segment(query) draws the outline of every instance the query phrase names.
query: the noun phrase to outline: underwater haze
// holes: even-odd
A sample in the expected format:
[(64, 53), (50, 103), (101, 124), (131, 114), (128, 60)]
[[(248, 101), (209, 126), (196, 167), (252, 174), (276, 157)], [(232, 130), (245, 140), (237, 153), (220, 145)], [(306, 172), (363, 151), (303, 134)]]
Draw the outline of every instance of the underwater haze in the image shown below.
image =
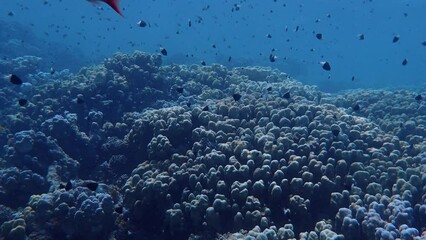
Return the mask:
[[(425, 73), (420, 70), (426, 67), (426, 46), (421, 45), (426, 39), (425, 30), (422, 24), (426, 3), (422, 1), (329, 1), (325, 0), (305, 1), (144, 1), (131, 0), (122, 1), (120, 6), (125, 17), (121, 17), (105, 4), (90, 4), (86, 1), (44, 1), (5, 1), (2, 6), (1, 20), (9, 24), (17, 23), (24, 26), (25, 32), (33, 32), (32, 36), (21, 35), (14, 37), (29, 43), (37, 39), (49, 45), (43, 49), (44, 54), (52, 56), (53, 63), (62, 61), (57, 57), (64, 53), (69, 54), (75, 53), (77, 66), (98, 62), (116, 52), (131, 52), (135, 50), (150, 52), (157, 52), (160, 46), (168, 49), (169, 57), (164, 60), (171, 63), (218, 63), (231, 66), (257, 65), (277, 68), (306, 83), (318, 85), (321, 90), (332, 92), (342, 89), (361, 88), (412, 87), (424, 83)], [(325, 73), (320, 66), (320, 61), (329, 61), (333, 70)], [(136, 23), (141, 20), (149, 24), (146, 28), (140, 28)], [(268, 58), (271, 53), (278, 57), (277, 62), (271, 63)], [(400, 40), (394, 44), (392, 40), (395, 35), (400, 35)], [(316, 39), (317, 32), (322, 34), (322, 40)], [(365, 40), (359, 40), (358, 34), (364, 34)], [(401, 65), (404, 59), (408, 59), (408, 65)], [(13, 12), (15, 16), (8, 16), (8, 12)], [(192, 26), (187, 26), (190, 19)], [(229, 55), (233, 59), (228, 62)]]
[(319, 240), (426, 240), (426, 29), (424, 24), (425, 0), (213, 0), (3, 0), (0, 7), (0, 240), (211, 240)]

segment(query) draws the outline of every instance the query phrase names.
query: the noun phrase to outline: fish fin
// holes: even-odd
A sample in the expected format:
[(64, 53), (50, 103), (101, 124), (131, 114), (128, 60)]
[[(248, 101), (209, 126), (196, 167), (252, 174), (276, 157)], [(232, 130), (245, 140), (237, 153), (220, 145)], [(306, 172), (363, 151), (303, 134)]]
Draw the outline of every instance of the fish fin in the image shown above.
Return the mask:
[(123, 15), (118, 5), (119, 5), (119, 0), (104, 0), (105, 4), (106, 3), (112, 8), (120, 15), (123, 16)]

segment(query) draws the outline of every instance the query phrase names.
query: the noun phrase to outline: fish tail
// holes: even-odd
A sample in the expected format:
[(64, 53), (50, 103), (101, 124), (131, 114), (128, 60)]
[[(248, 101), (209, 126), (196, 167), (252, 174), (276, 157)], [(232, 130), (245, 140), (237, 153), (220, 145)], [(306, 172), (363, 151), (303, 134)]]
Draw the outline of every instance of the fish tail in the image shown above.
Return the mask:
[(119, 0), (104, 0), (105, 4), (106, 3), (118, 13), (119, 15), (124, 16), (119, 8)]

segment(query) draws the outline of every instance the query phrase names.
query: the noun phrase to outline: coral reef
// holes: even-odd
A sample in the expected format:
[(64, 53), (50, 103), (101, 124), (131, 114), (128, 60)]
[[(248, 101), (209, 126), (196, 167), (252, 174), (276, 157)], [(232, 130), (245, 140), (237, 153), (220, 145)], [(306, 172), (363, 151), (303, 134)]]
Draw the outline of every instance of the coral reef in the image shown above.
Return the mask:
[[(357, 92), (334, 96), (320, 92), (314, 87), (306, 86), (276, 70), (254, 67), (228, 69), (220, 65), (202, 66), (171, 65), (162, 66), (161, 56), (136, 52), (132, 54), (117, 54), (100, 65), (84, 68), (76, 75), (66, 75), (67, 81), (43, 81), (42, 76), (32, 87), (33, 94), (29, 105), (18, 109), (4, 108), (5, 124), (10, 132), (2, 153), (0, 186), (1, 236), (10, 239), (43, 235), (51, 238), (84, 239), (225, 239), (420, 239), (426, 235), (426, 156), (424, 122), (424, 102), (414, 101), (410, 92)], [(12, 191), (20, 201), (11, 202), (9, 198)], [(361, 104), (361, 111), (354, 111), (352, 105)], [(240, 100), (233, 100), (234, 93), (242, 94)], [(178, 86), (185, 90), (175, 91)]]

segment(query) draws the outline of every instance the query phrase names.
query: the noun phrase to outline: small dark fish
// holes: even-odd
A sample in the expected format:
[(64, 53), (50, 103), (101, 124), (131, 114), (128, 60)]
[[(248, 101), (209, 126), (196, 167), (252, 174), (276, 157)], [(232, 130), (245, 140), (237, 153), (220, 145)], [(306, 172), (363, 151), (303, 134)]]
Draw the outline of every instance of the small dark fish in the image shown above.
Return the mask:
[(188, 27), (191, 27), (192, 25), (192, 23), (191, 19), (188, 19)]
[(206, 66), (206, 62), (204, 61), (202, 61), (201, 64), (202, 66)]
[(229, 62), (233, 59), (232, 58), (230, 55), (228, 58), (228, 62)]
[(145, 21), (141, 20), (137, 23), (138, 26), (143, 28), (147, 26), (147, 23)]
[(71, 190), (73, 188), (72, 183), (71, 181), (68, 181), (65, 186), (64, 189), (67, 191)]
[(216, 45), (214, 44), (212, 44), (212, 48), (216, 48)]
[(160, 47), (160, 52), (162, 55), (167, 56), (167, 54), (168, 54), (166, 49), (162, 47)]
[(322, 33), (318, 33), (315, 35), (318, 40), (322, 40), (323, 36)]
[(235, 3), (233, 8), (232, 9), (232, 13), (235, 9), (235, 11), (239, 11), (240, 9), (240, 5)]
[(271, 34), (267, 34), (266, 37), (268, 38), (272, 38), (272, 35)]
[(271, 62), (275, 62), (277, 60), (277, 56), (276, 56), (272, 54), (270, 54), (269, 57), (269, 61)]
[(351, 81), (354, 81), (355, 80), (355, 76), (352, 76)]
[(234, 95), (233, 93), (233, 98), (235, 101), (239, 101), (240, 100), (242, 96), (240, 94), (236, 93)]
[(82, 96), (77, 96), (76, 101), (77, 104), (83, 104), (85, 102)]
[(270, 86), (266, 89), (268, 92), (272, 91), (272, 87)]
[(10, 11), (8, 14), (8, 16), (14, 16), (16, 14), (14, 12)]
[(52, 66), (50, 69), (50, 74), (53, 75), (54, 75), (56, 71), (55, 70)]
[(405, 58), (402, 62), (403, 67), (404, 66), (408, 64), (408, 60)]
[(14, 74), (10, 74), (8, 77), (9, 80), (12, 84), (17, 85), (21, 85), (23, 82), (18, 76)]
[(359, 40), (364, 40), (365, 38), (364, 34), (359, 34), (357, 35)]
[(183, 87), (177, 87), (175, 90), (179, 93), (183, 93), (184, 89)]
[(330, 64), (326, 61), (323, 61), (319, 63), (321, 64), (323, 69), (327, 71), (330, 71), (331, 69), (331, 68)]
[(66, 189), (64, 190), (68, 191), (72, 189), (72, 185), (71, 181), (69, 181), (65, 184), (61, 183), (60, 182), (59, 189)]
[(332, 132), (332, 134), (336, 137), (339, 135), (340, 131), (339, 129), (333, 129)]
[(422, 94), (421, 96), (420, 94), (416, 96), (415, 99), (417, 101), (421, 101), (423, 99)]
[(283, 97), (286, 99), (290, 99), (291, 95), (290, 96), (290, 92), (285, 92), (287, 93), (284, 93)]
[(423, 45), (421, 46), (426, 46), (426, 41), (425, 41), (421, 43)]
[(85, 183), (85, 188), (86, 186), (89, 190), (93, 191), (97, 191), (96, 190), (98, 186), (98, 183), (93, 181), (89, 181)]
[(121, 206), (119, 206), (114, 209), (116, 213), (121, 214), (123, 213), (123, 207)]
[(26, 99), (20, 99), (19, 98), (18, 103), (20, 106), (25, 106), (28, 102), (28, 100)]
[(392, 42), (395, 43), (399, 41), (400, 39), (400, 35), (395, 35), (393, 38)]
[(352, 107), (353, 111), (359, 111), (360, 109), (360, 105), (358, 104), (356, 104)]
[(209, 107), (208, 106), (204, 106), (206, 107), (203, 107), (202, 111), (209, 111)]
[(209, 9), (210, 7), (211, 6), (207, 5), (203, 7), (202, 10), (203, 11), (205, 11)]

